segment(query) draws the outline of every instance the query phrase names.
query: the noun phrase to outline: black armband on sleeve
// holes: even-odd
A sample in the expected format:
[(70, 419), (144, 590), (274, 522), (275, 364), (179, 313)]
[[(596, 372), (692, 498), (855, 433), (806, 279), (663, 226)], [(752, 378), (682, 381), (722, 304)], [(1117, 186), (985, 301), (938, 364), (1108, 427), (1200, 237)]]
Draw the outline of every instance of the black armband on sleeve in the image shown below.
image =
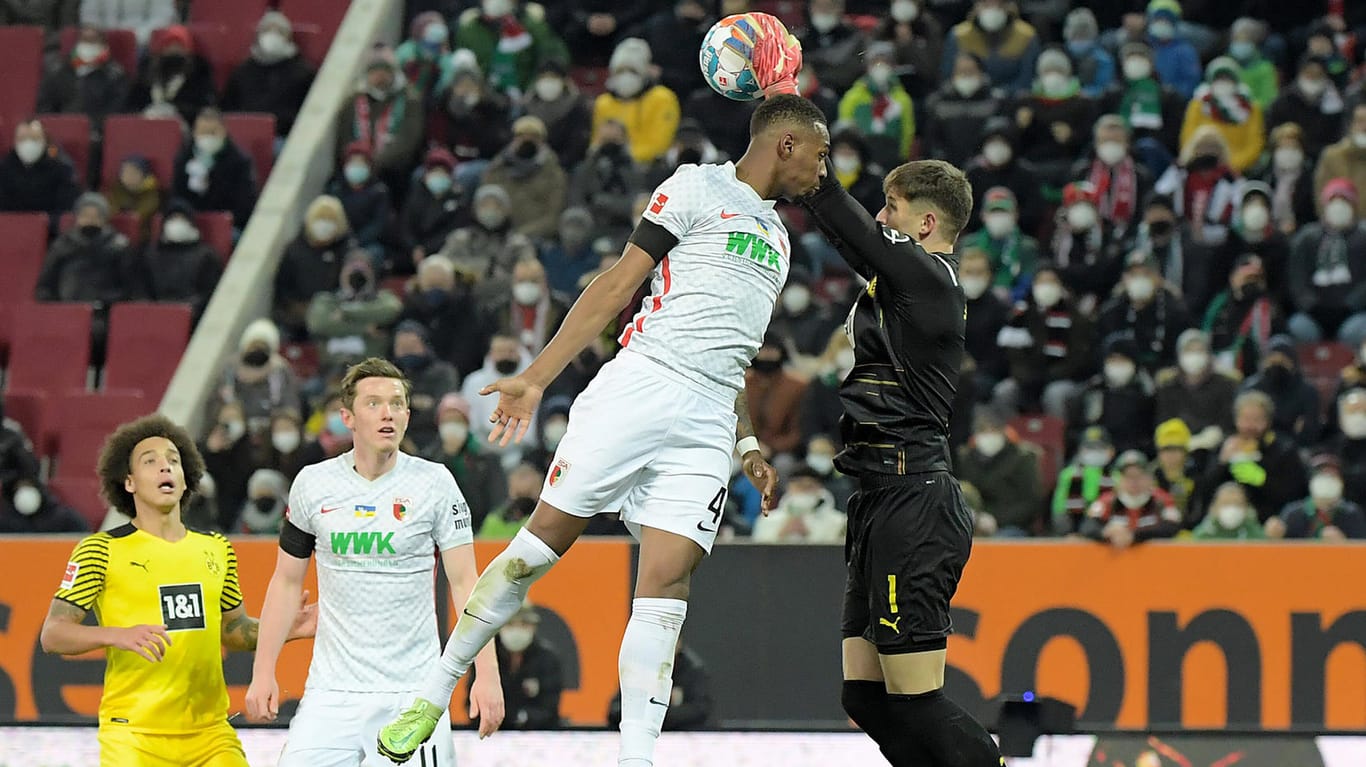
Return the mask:
[(659, 263), (678, 243), (678, 238), (662, 226), (642, 218), (627, 241), (643, 250), (652, 257), (655, 263)]
[(279, 539), (279, 548), (292, 556), (303, 559), (309, 559), (314, 551), (316, 544), (316, 536), (305, 532), (293, 525), (287, 518), (281, 527)]

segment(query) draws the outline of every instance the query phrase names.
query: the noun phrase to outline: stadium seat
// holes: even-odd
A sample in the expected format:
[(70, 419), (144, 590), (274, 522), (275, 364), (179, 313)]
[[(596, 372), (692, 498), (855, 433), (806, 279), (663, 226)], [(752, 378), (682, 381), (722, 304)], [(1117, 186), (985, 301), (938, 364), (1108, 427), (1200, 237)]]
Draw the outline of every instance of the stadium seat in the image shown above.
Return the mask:
[(324, 35), (321, 29), (313, 25), (302, 25), (295, 23), (293, 27), (293, 34), (295, 43), (304, 60), (310, 64), (315, 70), (320, 68), (330, 46), (330, 38)]
[(135, 391), (110, 391), (98, 393), (79, 392), (70, 394), (55, 402), (51, 420), (55, 437), (57, 458), (54, 477), (89, 477), (94, 475), (100, 447), (108, 435), (121, 424), (156, 410), (156, 400)]
[(231, 0), (231, 2), (216, 2), (210, 0), (190, 3), (188, 22), (199, 24), (246, 27), (254, 31), (258, 22), (271, 5), (270, 0)]
[(1355, 357), (1355, 350), (1345, 344), (1334, 341), (1303, 344), (1298, 347), (1299, 364), (1305, 377), (1309, 379), (1327, 378), (1336, 383), (1343, 369), (1352, 363)]
[(186, 304), (129, 302), (116, 304), (110, 310), (109, 331), (103, 385), (104, 390), (139, 390), (150, 399), (158, 401), (165, 392), (190, 338), (192, 312)]
[(349, 0), (279, 0), (278, 9), (296, 25), (313, 25), (319, 28), (323, 40), (329, 47), (350, 6)]
[(52, 392), (64, 392), (71, 389), (86, 389), (89, 371), (92, 310), (91, 305), (79, 303), (31, 303), (15, 306), (12, 322), (13, 329), (6, 383), (7, 389), (37, 389)]
[[(129, 29), (104, 29), (106, 40), (112, 59), (122, 66), (131, 81), (135, 79), (139, 71), (138, 58), (138, 47), (135, 32)], [(61, 52), (64, 58), (69, 55), (79, 35), (79, 27), (64, 27), (59, 34)], [(217, 5), (217, 3), (199, 3), (195, 5)]]
[(1045, 488), (1052, 487), (1065, 460), (1065, 425), (1062, 420), (1048, 415), (1039, 414), (1018, 416), (1010, 420), (1008, 426), (1019, 440), (1035, 445), (1040, 449), (1040, 470), (1041, 486)]
[(0, 121), (4, 130), (12, 133), (16, 121), (33, 113), (41, 75), (44, 34), (42, 27), (30, 26), (0, 26), (0, 72), (5, 73), (0, 79)]
[(593, 98), (605, 92), (606, 88), (607, 69), (603, 67), (573, 67), (568, 73), (571, 80), (586, 97)]
[(157, 179), (163, 189), (169, 189), (172, 185), (174, 159), (185, 138), (179, 121), (174, 118), (145, 118), (134, 115), (111, 115), (105, 120), (105, 140), (101, 176), (102, 181), (116, 179), (119, 164), (123, 157), (135, 153), (146, 156)]
[(264, 185), (273, 167), (274, 153), (275, 123), (274, 115), (258, 113), (229, 113), (224, 116), (224, 123), (230, 138), (253, 160), (258, 193)]
[(10, 389), (5, 392), (3, 398), (5, 416), (18, 422), (32, 443), (36, 455), (40, 457), (47, 456), (50, 452), (51, 443), (49, 431), (47, 426), (48, 398), (47, 392), (34, 389)]
[(13, 305), (32, 301), (38, 276), (46, 255), (49, 217), (42, 213), (0, 213), (0, 264), (4, 265), (4, 279), (0, 279), (0, 304)]
[(100, 493), (100, 480), (96, 477), (67, 477), (53, 477), (48, 483), (49, 490), (62, 502), (73, 509), (85, 520), (92, 530), (99, 530), (108, 512), (108, 507)]
[(203, 57), (210, 65), (216, 87), (222, 91), (235, 68), (248, 58), (255, 35), (255, 20), (250, 23), (237, 26), (194, 23), (187, 25), (192, 35), (197, 53)]
[(287, 342), (282, 344), (281, 355), (286, 359), (297, 376), (302, 380), (310, 379), (317, 374), (320, 363), (320, 356), (316, 345), (310, 342)]
[[(111, 226), (127, 238), (131, 247), (135, 249), (142, 246), (144, 238), (135, 214), (130, 212), (113, 213), (110, 219)], [(75, 214), (67, 212), (61, 215), (58, 226), (59, 232), (65, 232), (75, 226)]]
[[(194, 216), (195, 223), (200, 232), (201, 240), (208, 243), (217, 250), (224, 265), (229, 260), (233, 246), (231, 213), (224, 211), (197, 212)], [(152, 220), (150, 236), (152, 242), (159, 241), (163, 219), (162, 214), (156, 214)]]

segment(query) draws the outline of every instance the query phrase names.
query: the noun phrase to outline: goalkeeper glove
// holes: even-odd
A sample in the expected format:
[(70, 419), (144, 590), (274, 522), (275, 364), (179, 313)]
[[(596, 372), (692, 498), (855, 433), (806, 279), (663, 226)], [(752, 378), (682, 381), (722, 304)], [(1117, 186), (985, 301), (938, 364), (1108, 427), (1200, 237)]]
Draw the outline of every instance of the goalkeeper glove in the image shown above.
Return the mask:
[(751, 21), (758, 27), (757, 36), (751, 57), (751, 63), (758, 84), (763, 90), (765, 97), (783, 93), (794, 94), (798, 93), (797, 77), (802, 65), (801, 47), (799, 41), (789, 33), (780, 20), (769, 14), (756, 13), (750, 15)]

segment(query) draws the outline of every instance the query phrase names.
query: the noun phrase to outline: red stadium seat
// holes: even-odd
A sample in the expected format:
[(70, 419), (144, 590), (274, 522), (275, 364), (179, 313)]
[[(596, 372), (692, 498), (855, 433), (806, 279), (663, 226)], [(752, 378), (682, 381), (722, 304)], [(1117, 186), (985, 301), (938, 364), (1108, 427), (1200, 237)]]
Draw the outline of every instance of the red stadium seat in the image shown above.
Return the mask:
[(190, 3), (188, 21), (197, 24), (246, 27), (254, 31), (258, 22), (271, 5), (270, 0), (232, 0), (228, 2), (208, 0)]
[(3, 394), (5, 416), (12, 418), (22, 426), (26, 435), (32, 443), (36, 456), (47, 456), (50, 452), (51, 442), (48, 424), (48, 395), (46, 391), (31, 389), (10, 389)]
[(143, 396), (141, 392), (128, 391), (110, 392), (99, 393), (74, 393), (61, 398), (52, 417), (56, 440), (57, 461), (54, 477), (92, 477), (95, 473), (99, 450), (108, 434), (122, 424), (156, 410), (156, 401)]
[[(137, 220), (136, 214), (129, 212), (114, 213), (110, 219), (111, 226), (127, 238), (132, 248), (137, 248), (143, 245), (143, 236)], [(75, 225), (75, 214), (67, 212), (62, 214), (59, 220), (59, 232), (65, 232)]]
[[(219, 254), (222, 262), (226, 264), (231, 255), (233, 246), (232, 237), (232, 222), (231, 213), (224, 211), (197, 212), (193, 219), (200, 232), (201, 240), (212, 246)], [(162, 214), (156, 214), (152, 220), (150, 237), (152, 242), (159, 241), (163, 219)]]
[(123, 157), (135, 153), (144, 155), (149, 161), (153, 172), (163, 190), (172, 187), (174, 159), (185, 138), (179, 121), (174, 118), (145, 118), (133, 115), (111, 115), (105, 121), (104, 144), (101, 178), (106, 181), (116, 179), (119, 165)]
[(0, 304), (13, 305), (32, 301), (47, 248), (48, 215), (41, 213), (0, 213), (0, 262), (3, 266), (4, 279), (0, 279)]
[(252, 158), (254, 164), (257, 190), (263, 187), (273, 167), (274, 153), (275, 119), (273, 114), (247, 113), (229, 113), (224, 116), (224, 123), (229, 135), (242, 151)]
[(314, 25), (320, 29), (323, 40), (329, 45), (341, 24), (350, 5), (349, 0), (279, 0), (278, 9), (296, 25)]
[(57, 498), (77, 512), (90, 526), (93, 531), (99, 529), (108, 513), (108, 506), (100, 495), (101, 483), (97, 477), (55, 477), (48, 482), (48, 488), (55, 494)]
[(216, 87), (222, 91), (235, 68), (250, 56), (250, 48), (255, 36), (255, 20), (249, 24), (238, 26), (225, 26), (217, 24), (202, 24), (196, 23), (188, 25), (195, 43), (196, 53), (203, 57), (210, 65)]
[(90, 162), (91, 138), (91, 122), (85, 114), (49, 114), (38, 117), (42, 125), (50, 143), (60, 148), (71, 160), (78, 184), (83, 187), (87, 186), (87, 179)]
[(315, 70), (320, 68), (330, 46), (330, 37), (323, 34), (322, 30), (313, 25), (302, 25), (295, 23), (292, 29), (294, 41), (303, 59), (311, 65)]
[(15, 307), (12, 323), (13, 331), (6, 384), (7, 388), (37, 389), (52, 392), (86, 388), (90, 363), (91, 305), (78, 303), (31, 303)]
[(1065, 460), (1065, 425), (1062, 420), (1052, 416), (1039, 414), (1018, 416), (1010, 421), (1008, 426), (1019, 440), (1035, 445), (1040, 449), (1040, 471), (1041, 485), (1046, 488), (1052, 487)]
[[(138, 71), (138, 47), (135, 32), (129, 29), (105, 29), (104, 32), (112, 59), (122, 66), (131, 81), (136, 78)], [(61, 52), (64, 58), (69, 55), (79, 35), (79, 26), (62, 28), (59, 36)], [(217, 5), (213, 3), (200, 3), (196, 5)]]
[(316, 345), (310, 342), (287, 342), (282, 345), (281, 354), (289, 362), (291, 367), (300, 379), (309, 379), (317, 374), (320, 363), (320, 355)]
[(1355, 352), (1351, 347), (1336, 341), (1303, 344), (1298, 347), (1299, 364), (1305, 377), (1310, 379), (1329, 378), (1336, 384), (1342, 370), (1355, 360)]
[(167, 303), (130, 303), (115, 304), (110, 311), (109, 330), (103, 386), (106, 390), (139, 390), (150, 399), (158, 401), (166, 390), (189, 340), (191, 331), (191, 310), (188, 305)]
[(0, 80), (0, 122), (4, 123), (4, 129), (12, 133), (15, 122), (33, 113), (41, 75), (44, 34), (42, 27), (30, 26), (2, 26), (0, 30), (0, 72), (4, 73)]
[(575, 67), (568, 72), (571, 80), (586, 97), (592, 98), (606, 91), (605, 83), (608, 73), (605, 67)]

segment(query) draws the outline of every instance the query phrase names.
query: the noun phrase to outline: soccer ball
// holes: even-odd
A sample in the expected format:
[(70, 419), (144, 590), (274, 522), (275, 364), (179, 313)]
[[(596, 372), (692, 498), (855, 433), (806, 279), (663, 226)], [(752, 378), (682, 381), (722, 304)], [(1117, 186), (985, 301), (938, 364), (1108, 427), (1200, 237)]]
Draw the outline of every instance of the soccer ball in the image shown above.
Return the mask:
[(700, 69), (709, 86), (719, 94), (736, 101), (751, 101), (762, 97), (762, 91), (754, 74), (750, 58), (759, 32), (759, 25), (754, 17), (765, 14), (748, 13), (728, 16), (717, 22), (705, 35), (699, 53)]

